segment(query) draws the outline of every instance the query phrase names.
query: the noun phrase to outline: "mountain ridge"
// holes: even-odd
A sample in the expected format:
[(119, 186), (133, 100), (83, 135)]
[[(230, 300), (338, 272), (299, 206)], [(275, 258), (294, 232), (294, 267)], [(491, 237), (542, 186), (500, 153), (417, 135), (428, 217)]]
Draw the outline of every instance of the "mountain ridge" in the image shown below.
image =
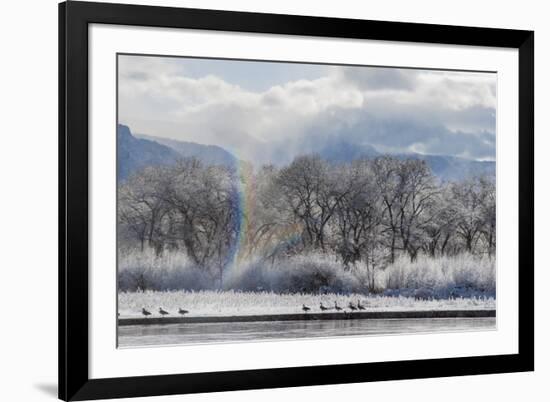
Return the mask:
[(135, 134), (135, 137), (157, 142), (174, 150), (183, 158), (191, 157), (195, 157), (206, 164), (219, 165), (234, 167), (238, 164), (238, 159), (228, 151), (221, 147), (216, 145), (208, 145), (191, 142), (165, 138), (142, 134)]
[[(128, 126), (120, 125), (117, 131), (118, 135), (119, 178), (123, 179), (133, 172), (147, 165), (168, 165), (174, 163), (180, 158), (195, 157), (205, 164), (216, 165), (223, 165), (236, 170), (239, 162), (238, 158), (222, 147), (215, 145), (206, 145), (193, 142), (183, 141), (140, 134), (133, 135)], [(388, 155), (401, 159), (413, 159), (424, 160), (431, 169), (434, 175), (445, 181), (459, 180), (469, 176), (478, 175), (495, 175), (497, 165), (492, 161), (478, 161), (454, 156), (440, 155), (427, 155), (415, 153), (381, 153), (371, 145), (356, 144), (336, 139), (331, 139), (310, 150), (329, 162), (336, 163), (363, 158), (372, 159), (384, 155)]]
[(151, 140), (136, 138), (131, 132), (130, 127), (120, 124), (117, 127), (117, 180), (125, 180), (131, 174), (136, 171), (140, 170), (147, 166), (156, 165), (169, 165), (176, 162), (179, 156), (174, 150), (170, 148)]

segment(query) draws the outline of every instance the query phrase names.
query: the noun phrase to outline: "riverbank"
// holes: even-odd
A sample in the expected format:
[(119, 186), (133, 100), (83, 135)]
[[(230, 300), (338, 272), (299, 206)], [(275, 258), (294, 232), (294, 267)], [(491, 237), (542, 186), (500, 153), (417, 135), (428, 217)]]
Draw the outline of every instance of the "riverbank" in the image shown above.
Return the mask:
[[(145, 292), (121, 292), (118, 296), (118, 317), (121, 322), (142, 322), (129, 320), (142, 320), (147, 323), (195, 322), (192, 320), (218, 320), (222, 317), (227, 320), (239, 320), (280, 319), (270, 317), (295, 317), (289, 319), (344, 319), (348, 317), (360, 318), (376, 317), (379, 313), (389, 317), (393, 314), (412, 314), (418, 316), (430, 317), (434, 314), (462, 314), (461, 311), (496, 311), (496, 300), (492, 298), (484, 298), (424, 299), (420, 297), (391, 296), (352, 294), (312, 294), (306, 293), (284, 294), (269, 292), (203, 291), (194, 292), (182, 291), (147, 291)], [(150, 314), (146, 316), (142, 313), (144, 308)], [(160, 315), (160, 308), (168, 314)], [(182, 316), (180, 309), (188, 311)], [(304, 305), (308, 310), (304, 312)]]
[(496, 310), (431, 310), (429, 311), (400, 311), (334, 312), (292, 314), (256, 315), (233, 316), (179, 317), (118, 318), (118, 322), (119, 326), (140, 325), (179, 324), (206, 323), (213, 323), (256, 322), (286, 321), (333, 320), (380, 319), (414, 319), (457, 318), (489, 318), (496, 317)]

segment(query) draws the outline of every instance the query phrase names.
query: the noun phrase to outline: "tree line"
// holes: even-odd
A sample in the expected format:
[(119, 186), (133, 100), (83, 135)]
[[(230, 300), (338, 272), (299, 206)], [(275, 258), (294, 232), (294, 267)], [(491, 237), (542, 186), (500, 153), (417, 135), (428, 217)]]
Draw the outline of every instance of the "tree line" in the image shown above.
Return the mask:
[(495, 182), (493, 177), (470, 177), (460, 181), (443, 182), (434, 176), (425, 161), (387, 156), (336, 164), (328, 162), (317, 155), (298, 156), (287, 166), (279, 168), (270, 164), (257, 169), (244, 163), (238, 170), (229, 167), (205, 165), (193, 158), (183, 159), (173, 166), (150, 166), (136, 173), (118, 186), (118, 224), (119, 246), (133, 249), (153, 248), (159, 256), (166, 250), (181, 250), (200, 268), (209, 270), (221, 279), (228, 265), (250, 258), (261, 258), (271, 261), (310, 251), (334, 254), (340, 261), (344, 269), (349, 269), (360, 261), (374, 271), (394, 262), (398, 254), (406, 254), (413, 262), (420, 253), (433, 257), (463, 253), (494, 256), (496, 244), (496, 205)]

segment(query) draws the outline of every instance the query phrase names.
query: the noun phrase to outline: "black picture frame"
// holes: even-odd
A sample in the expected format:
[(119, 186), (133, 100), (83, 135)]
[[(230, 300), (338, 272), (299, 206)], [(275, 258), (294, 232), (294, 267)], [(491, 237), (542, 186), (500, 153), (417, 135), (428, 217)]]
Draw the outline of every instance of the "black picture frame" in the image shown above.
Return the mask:
[[(59, 398), (65, 400), (83, 400), (284, 387), (513, 372), (534, 371), (534, 31), (375, 21), (193, 9), (70, 1), (59, 5), (59, 374)], [(519, 341), (517, 354), (320, 366), (100, 379), (89, 379), (88, 316), (81, 313), (88, 311), (88, 263), (89, 259), (88, 212), (88, 25), (92, 23), (259, 33), (312, 36), (513, 48), (519, 51), (519, 234)]]

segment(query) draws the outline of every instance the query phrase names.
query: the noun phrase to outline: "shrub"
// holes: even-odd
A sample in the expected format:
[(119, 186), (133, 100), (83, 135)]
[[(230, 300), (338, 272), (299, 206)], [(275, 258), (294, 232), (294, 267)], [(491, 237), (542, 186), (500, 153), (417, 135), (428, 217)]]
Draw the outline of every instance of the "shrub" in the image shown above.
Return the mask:
[(186, 290), (193, 291), (206, 290), (262, 291), (280, 293), (343, 294), (360, 293), (358, 294), (381, 293), (387, 296), (398, 296), (432, 298), (495, 297), (495, 267), (494, 260), (486, 257), (477, 257), (467, 254), (450, 257), (431, 258), (426, 256), (419, 256), (413, 263), (407, 255), (397, 257), (395, 263), (382, 270), (371, 271), (363, 262), (358, 262), (346, 270), (335, 255), (323, 253), (312, 253), (267, 261), (259, 257), (237, 264), (224, 271), (222, 285), (206, 270), (196, 267), (182, 252), (166, 252), (161, 256), (157, 256), (152, 249), (141, 252), (119, 252), (118, 290), (125, 292), (145, 291)]
[(470, 254), (462, 254), (451, 257), (430, 258), (425, 256), (420, 256), (412, 263), (408, 257), (403, 255), (396, 259), (395, 263), (387, 267), (384, 273), (386, 294), (393, 294), (414, 295), (414, 290), (423, 289), (431, 291), (436, 298), (459, 297), (468, 297), (484, 295), (495, 296), (495, 265), (493, 259), (486, 257), (476, 257)]
[(185, 254), (177, 252), (167, 252), (158, 257), (152, 249), (147, 249), (142, 252), (128, 252), (120, 253), (119, 257), (118, 272), (118, 285), (120, 291), (155, 290), (173, 290), (186, 289), (190, 290), (213, 289), (213, 285), (214, 281), (208, 273), (194, 266)]
[(288, 292), (293, 293), (299, 292), (306, 293), (337, 293), (364, 292), (365, 288), (360, 279), (354, 272), (344, 270), (342, 265), (334, 256), (320, 253), (313, 253), (304, 255), (295, 256), (284, 259), (276, 260), (272, 263), (259, 258), (247, 263), (235, 267), (227, 272), (224, 279), (224, 289), (235, 289), (248, 291), (265, 290), (284, 293)]

